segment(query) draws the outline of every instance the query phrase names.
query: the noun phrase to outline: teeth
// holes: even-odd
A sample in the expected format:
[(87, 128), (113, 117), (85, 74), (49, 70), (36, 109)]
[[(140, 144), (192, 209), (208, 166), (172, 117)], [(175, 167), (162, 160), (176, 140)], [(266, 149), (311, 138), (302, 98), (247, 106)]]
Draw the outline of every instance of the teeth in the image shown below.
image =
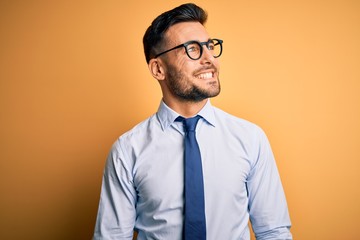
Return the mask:
[(203, 79), (208, 79), (212, 78), (213, 74), (211, 73), (205, 73), (198, 75), (198, 78)]

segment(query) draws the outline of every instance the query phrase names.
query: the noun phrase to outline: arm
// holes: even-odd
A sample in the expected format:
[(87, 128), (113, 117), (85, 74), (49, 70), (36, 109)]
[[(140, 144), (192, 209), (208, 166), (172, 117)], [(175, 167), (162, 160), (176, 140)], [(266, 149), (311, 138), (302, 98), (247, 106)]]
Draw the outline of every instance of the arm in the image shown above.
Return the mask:
[(107, 159), (103, 177), (98, 213), (95, 227), (94, 240), (107, 239), (113, 239), (132, 240), (136, 214), (135, 206), (136, 202), (136, 192), (133, 186), (131, 170), (130, 169), (123, 153), (120, 146), (120, 141), (117, 141), (113, 146)]
[(290, 230), (291, 224), (284, 192), (273, 154), (269, 143), (263, 131), (260, 130), (254, 146), (257, 146), (254, 157), (254, 164), (250, 173), (247, 184), (249, 199), (249, 206), (250, 220), (257, 240), (284, 240), (293, 239)]

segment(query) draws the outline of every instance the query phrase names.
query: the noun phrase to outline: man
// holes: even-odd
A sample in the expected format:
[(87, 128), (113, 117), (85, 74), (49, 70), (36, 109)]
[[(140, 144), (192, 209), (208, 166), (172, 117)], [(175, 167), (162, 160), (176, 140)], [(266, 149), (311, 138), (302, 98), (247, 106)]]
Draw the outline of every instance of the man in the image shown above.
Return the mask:
[[(143, 40), (146, 59), (151, 74), (159, 82), (163, 96), (157, 113), (124, 134), (115, 142), (108, 157), (104, 173), (102, 188), (94, 239), (132, 239), (134, 231), (138, 232), (137, 239), (156, 239), (175, 240), (186, 239), (229, 240), (250, 239), (248, 224), (249, 218), (257, 239), (293, 239), (289, 230), (291, 225), (284, 193), (270, 146), (266, 137), (262, 130), (254, 124), (230, 115), (211, 105), (209, 98), (217, 96), (220, 92), (219, 73), (219, 57), (222, 52), (222, 40), (210, 38), (203, 25), (208, 17), (203, 9), (193, 4), (184, 4), (157, 17), (146, 31)], [(196, 118), (197, 125), (190, 131), (187, 120)], [(197, 164), (190, 167), (186, 164)]]

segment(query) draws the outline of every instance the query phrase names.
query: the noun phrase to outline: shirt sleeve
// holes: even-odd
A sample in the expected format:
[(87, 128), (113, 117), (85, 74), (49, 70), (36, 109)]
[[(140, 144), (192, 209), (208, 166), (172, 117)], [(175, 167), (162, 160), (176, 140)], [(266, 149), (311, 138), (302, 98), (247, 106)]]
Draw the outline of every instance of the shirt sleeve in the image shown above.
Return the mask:
[(121, 148), (121, 142), (119, 139), (113, 146), (108, 156), (105, 167), (103, 178), (99, 205), (93, 240), (110, 239), (132, 240), (136, 216), (136, 212), (135, 208), (136, 202), (136, 191), (133, 185), (132, 175), (129, 164), (125, 160), (125, 155)]
[(254, 145), (256, 147), (253, 158), (255, 160), (248, 178), (247, 183), (249, 202), (249, 208), (250, 220), (257, 240), (284, 240), (293, 239), (290, 230), (291, 224), (286, 200), (281, 181), (275, 161), (269, 142), (264, 132), (259, 127), (259, 129)]

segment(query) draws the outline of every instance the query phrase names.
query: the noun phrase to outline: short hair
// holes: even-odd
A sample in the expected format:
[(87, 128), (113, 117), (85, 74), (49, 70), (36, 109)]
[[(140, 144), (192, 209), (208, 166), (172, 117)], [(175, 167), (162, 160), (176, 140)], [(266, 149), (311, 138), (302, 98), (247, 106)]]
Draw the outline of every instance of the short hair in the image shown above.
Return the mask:
[(144, 35), (143, 40), (144, 51), (147, 64), (157, 54), (156, 49), (157, 51), (159, 47), (164, 41), (164, 37), (166, 32), (169, 28), (177, 23), (186, 22), (198, 22), (204, 25), (207, 20), (207, 14), (205, 10), (196, 5), (192, 3), (188, 3), (179, 6), (173, 9), (163, 13), (153, 20), (152, 24), (149, 26)]

